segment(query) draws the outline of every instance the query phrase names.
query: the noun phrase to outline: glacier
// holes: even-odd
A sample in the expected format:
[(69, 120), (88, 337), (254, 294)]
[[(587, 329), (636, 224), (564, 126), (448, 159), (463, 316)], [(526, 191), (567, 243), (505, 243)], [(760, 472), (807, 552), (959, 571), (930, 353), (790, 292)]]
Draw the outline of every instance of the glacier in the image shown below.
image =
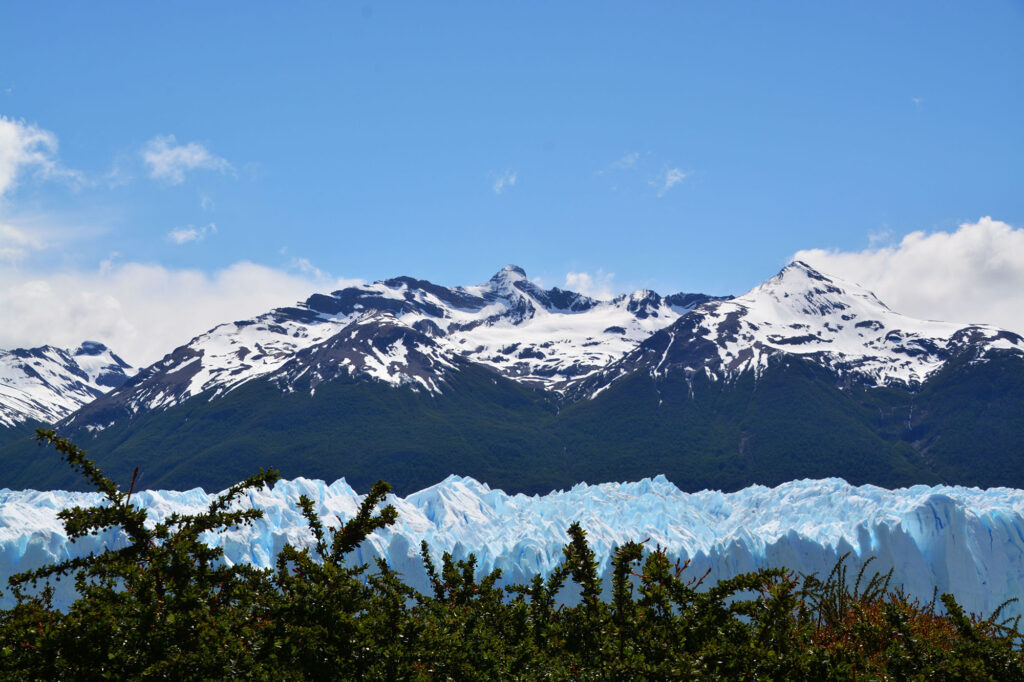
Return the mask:
[[(426, 591), (426, 578), (419, 556), (420, 541), (425, 540), (437, 562), (445, 550), (460, 558), (475, 553), (481, 573), (501, 568), (504, 583), (527, 582), (534, 574), (547, 574), (560, 562), (570, 523), (581, 523), (607, 579), (614, 547), (635, 539), (665, 550), (672, 559), (690, 560), (689, 574), (696, 577), (710, 571), (706, 584), (759, 568), (784, 566), (799, 572), (826, 574), (843, 554), (850, 553), (851, 575), (868, 557), (877, 557), (870, 570), (894, 570), (894, 585), (902, 585), (910, 595), (928, 602), (934, 589), (953, 593), (967, 609), (987, 616), (1005, 600), (1024, 595), (1024, 490), (928, 486), (891, 490), (869, 485), (853, 486), (840, 479), (791, 481), (774, 488), (753, 486), (730, 494), (712, 490), (686, 494), (662, 476), (629, 483), (582, 484), (541, 496), (509, 495), (470, 478), (455, 476), (403, 498), (390, 495), (387, 501), (399, 510), (396, 525), (373, 534), (349, 559), (365, 563), (381, 556), (415, 588)], [(249, 492), (236, 506), (262, 508), (265, 516), (250, 526), (205, 535), (204, 542), (224, 548), (226, 562), (269, 567), (285, 542), (307, 547), (312, 540), (296, 503), (301, 494), (312, 498), (326, 526), (336, 527), (355, 513), (362, 498), (342, 479), (333, 483), (299, 478)], [(100, 494), (57, 491), (15, 491), (0, 488), (0, 588), (5, 588), (8, 576), (49, 563), (125, 544), (124, 534), (116, 529), (70, 543), (56, 514), (60, 509), (99, 504)], [(146, 508), (153, 522), (174, 512), (193, 513), (204, 510), (215, 496), (197, 488), (189, 491), (142, 491), (132, 496), (132, 503)], [(74, 596), (70, 580), (57, 585), (56, 604), (66, 606)], [(1003, 610), (1006, 616), (1024, 614), (1019, 602)], [(13, 604), (6, 588), (0, 606)]]

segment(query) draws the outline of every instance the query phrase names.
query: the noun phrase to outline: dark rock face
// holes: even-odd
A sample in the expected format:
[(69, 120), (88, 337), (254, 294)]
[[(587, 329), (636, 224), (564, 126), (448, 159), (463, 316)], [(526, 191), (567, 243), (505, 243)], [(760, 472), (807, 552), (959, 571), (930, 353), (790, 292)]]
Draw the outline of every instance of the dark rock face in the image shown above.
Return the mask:
[(716, 301), (730, 300), (734, 297), (728, 296), (713, 296), (697, 293), (677, 293), (665, 297), (664, 302), (673, 307), (691, 310), (705, 303)]
[(16, 424), (29, 420), (45, 423), (53, 423), (126, 381), (133, 368), (100, 342), (86, 341), (73, 350), (47, 346), (24, 349), (0, 350), (0, 384), (5, 389), (0, 397), (0, 426)]
[(125, 383), (127, 377), (121, 368), (105, 370), (98, 375), (96, 379), (96, 383), (107, 388), (115, 388)]
[(661, 297), (651, 291), (644, 291), (641, 297), (634, 296), (630, 298), (627, 308), (630, 312), (634, 313), (638, 319), (645, 319), (651, 316), (658, 316), (657, 310), (662, 301)]
[[(1018, 334), (972, 324), (953, 332), (895, 314), (869, 292), (848, 283), (839, 284), (801, 262), (788, 265), (778, 275), (739, 299), (708, 299), (669, 326), (660, 329), (619, 360), (570, 387), (568, 395), (573, 401), (594, 396), (627, 377), (639, 374), (660, 378), (673, 374), (688, 376), (703, 374), (728, 382), (737, 380), (737, 373), (750, 372), (756, 377), (773, 361), (784, 362), (794, 357), (821, 365), (837, 386), (848, 387), (854, 384), (919, 389), (930, 372), (959, 357), (981, 358), (999, 341), (1016, 347), (1010, 352), (1024, 359), (1024, 344)], [(644, 297), (635, 301), (638, 311), (649, 299)], [(691, 303), (699, 299), (677, 297), (676, 302)], [(908, 325), (905, 329), (893, 328), (893, 324)]]
[(96, 356), (101, 354), (109, 349), (104, 344), (93, 341), (83, 341), (79, 348), (75, 351), (75, 355)]
[(278, 370), (270, 375), (270, 379), (287, 391), (300, 387), (315, 390), (320, 383), (341, 378), (357, 381), (364, 381), (376, 378), (430, 390), (460, 363), (459, 359), (439, 347), (432, 336), (404, 324), (386, 314), (376, 313), (346, 326), (339, 332), (325, 341), (300, 351)]
[(591, 309), (597, 305), (597, 301), (578, 293), (563, 290), (556, 287), (545, 292), (547, 297), (548, 303), (550, 308), (575, 312), (582, 312)]

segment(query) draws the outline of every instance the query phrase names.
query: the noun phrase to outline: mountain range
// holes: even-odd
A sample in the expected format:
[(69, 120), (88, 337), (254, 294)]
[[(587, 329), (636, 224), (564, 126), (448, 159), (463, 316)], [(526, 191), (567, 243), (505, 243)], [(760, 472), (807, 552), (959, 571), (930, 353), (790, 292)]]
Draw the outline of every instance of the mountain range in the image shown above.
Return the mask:
[(286, 477), (345, 478), (358, 489), (382, 477), (404, 494), (430, 485), (455, 472), (508, 490), (535, 493), (586, 481), (633, 480), (662, 473), (685, 491), (707, 487), (734, 490), (753, 483), (778, 484), (794, 478), (840, 476), (855, 484), (899, 485), (929, 483), (1024, 487), (1024, 338), (993, 326), (918, 320), (891, 310), (870, 292), (796, 261), (751, 291), (737, 298), (641, 291), (604, 301), (556, 288), (544, 290), (511, 264), (482, 285), (448, 288), (406, 276), (310, 297), (300, 304), (213, 328), (137, 372), (99, 344), (87, 343), (75, 352), (46, 348), (0, 353), (0, 487), (74, 487), (75, 477), (23, 437), (31, 426), (48, 422), (86, 448), (113, 477), (126, 481), (139, 466), (143, 488), (224, 488), (261, 466), (277, 466)]

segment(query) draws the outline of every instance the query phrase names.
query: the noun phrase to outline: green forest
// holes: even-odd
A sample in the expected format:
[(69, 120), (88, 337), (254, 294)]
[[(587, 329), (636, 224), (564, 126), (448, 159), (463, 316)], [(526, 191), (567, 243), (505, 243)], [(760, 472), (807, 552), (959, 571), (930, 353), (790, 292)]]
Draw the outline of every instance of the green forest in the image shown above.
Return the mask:
[[(673, 374), (655, 379), (644, 372), (625, 377), (594, 398), (560, 405), (551, 394), (529, 388), (480, 367), (468, 366), (450, 376), (443, 394), (431, 395), (347, 376), (318, 386), (315, 394), (303, 387), (288, 393), (269, 381), (251, 381), (220, 397), (202, 394), (165, 410), (151, 410), (130, 418), (114, 412), (97, 417), (98, 423), (115, 424), (98, 432), (57, 424), (58, 433), (85, 447), (110, 478), (127, 488), (137, 467), (143, 488), (223, 490), (259, 467), (274, 468), (289, 479), (301, 476), (332, 481), (342, 477), (359, 492), (367, 492), (376, 480), (385, 479), (403, 496), (437, 483), (452, 473), (469, 476), (510, 493), (542, 494), (579, 483), (631, 480), (662, 474), (683, 490), (718, 489), (731, 492), (753, 484), (773, 486), (799, 478), (840, 477), (855, 485), (869, 483), (889, 488), (920, 484), (1024, 487), (1024, 365), (1017, 357), (990, 355), (985, 362), (951, 361), (917, 390), (865, 386), (856, 382), (840, 385), (826, 369), (799, 358), (775, 362), (758, 377), (748, 372), (728, 382)], [(24, 427), (0, 438), (2, 485), (12, 488), (85, 490), (82, 480), (55, 458), (41, 457), (29, 429)]]

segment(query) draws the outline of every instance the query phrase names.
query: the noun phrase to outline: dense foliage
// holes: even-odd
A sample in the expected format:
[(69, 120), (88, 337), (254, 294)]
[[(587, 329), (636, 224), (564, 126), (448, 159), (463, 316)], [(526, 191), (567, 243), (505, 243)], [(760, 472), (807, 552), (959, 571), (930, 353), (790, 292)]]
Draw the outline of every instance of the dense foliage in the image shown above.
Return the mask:
[[(632, 542), (618, 548), (613, 557), (610, 596), (608, 600), (584, 531), (573, 524), (562, 563), (549, 577), (535, 577), (529, 585), (498, 587), (498, 571), (478, 579), (475, 559), (456, 560), (446, 554), (438, 567), (423, 545), (422, 556), (432, 588), (427, 595), (412, 590), (382, 560), (374, 567), (347, 564), (346, 558), (371, 532), (395, 522), (395, 508), (381, 505), (389, 488), (378, 482), (354, 517), (334, 530), (325, 527), (307, 498), (299, 501), (315, 542), (307, 549), (285, 546), (272, 570), (224, 564), (221, 551), (204, 545), (199, 536), (204, 532), (253, 522), (262, 512), (231, 504), (248, 489), (273, 483), (277, 474), (265, 471), (230, 488), (199, 515), (172, 515), (156, 525), (108, 478), (77, 447), (50, 431), (39, 431), (38, 440), (50, 443), (107, 498), (104, 506), (60, 512), (70, 538), (111, 528), (124, 529), (127, 546), (11, 577), (17, 605), (0, 613), (0, 676), (4, 679), (613, 679), (1024, 679), (1024, 660), (1017, 624), (967, 616), (950, 594), (926, 604), (907, 598), (881, 574), (866, 580), (864, 568), (851, 580), (842, 561), (826, 578), (796, 575), (783, 569), (765, 570), (706, 585), (657, 550)], [(80, 597), (66, 612), (53, 608), (47, 579), (73, 575)], [(559, 597), (572, 593), (574, 606), (562, 605)]]

